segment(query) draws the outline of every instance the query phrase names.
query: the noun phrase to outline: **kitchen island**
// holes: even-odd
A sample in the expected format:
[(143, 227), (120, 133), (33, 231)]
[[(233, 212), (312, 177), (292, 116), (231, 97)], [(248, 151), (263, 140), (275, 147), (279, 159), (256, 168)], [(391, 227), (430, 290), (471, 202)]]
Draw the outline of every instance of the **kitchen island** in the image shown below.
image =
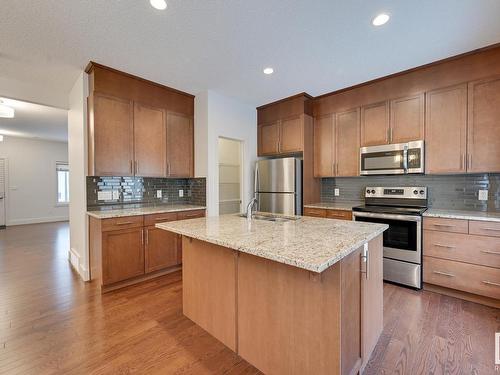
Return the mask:
[(183, 311), (185, 315), (261, 371), (270, 374), (354, 374), (362, 370), (368, 360), (382, 330), (383, 287), (382, 282), (382, 234), (388, 225), (305, 217), (287, 221), (250, 220), (234, 215), (220, 216), (157, 224), (158, 228), (182, 235), (183, 261)]

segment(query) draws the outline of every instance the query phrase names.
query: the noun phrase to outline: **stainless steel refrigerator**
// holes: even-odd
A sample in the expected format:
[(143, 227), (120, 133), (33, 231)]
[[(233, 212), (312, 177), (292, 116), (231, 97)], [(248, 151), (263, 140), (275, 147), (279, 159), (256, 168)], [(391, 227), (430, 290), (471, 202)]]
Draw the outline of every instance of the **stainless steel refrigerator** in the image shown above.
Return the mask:
[(259, 160), (256, 164), (255, 173), (255, 191), (258, 202), (258, 210), (264, 212), (276, 213), (288, 215), (302, 215), (302, 159), (298, 158), (290, 157), (286, 158)]

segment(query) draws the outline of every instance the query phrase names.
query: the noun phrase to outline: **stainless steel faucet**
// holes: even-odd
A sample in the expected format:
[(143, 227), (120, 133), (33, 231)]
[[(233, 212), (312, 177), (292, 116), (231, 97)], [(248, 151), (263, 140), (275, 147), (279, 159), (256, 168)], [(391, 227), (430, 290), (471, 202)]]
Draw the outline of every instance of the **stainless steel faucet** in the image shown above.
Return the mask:
[(250, 201), (247, 206), (247, 209), (246, 214), (247, 220), (251, 220), (252, 216), (252, 210), (255, 203), (257, 203), (257, 198), (255, 197), (253, 197)]

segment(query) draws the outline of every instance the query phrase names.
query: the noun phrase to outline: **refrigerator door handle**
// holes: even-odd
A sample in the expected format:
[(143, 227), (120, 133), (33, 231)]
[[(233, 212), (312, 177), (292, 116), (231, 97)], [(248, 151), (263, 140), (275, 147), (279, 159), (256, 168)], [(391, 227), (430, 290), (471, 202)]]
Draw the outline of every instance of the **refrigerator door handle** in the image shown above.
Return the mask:
[(257, 197), (258, 188), (258, 184), (259, 172), (258, 162), (256, 162), (255, 165), (254, 183), (254, 197)]

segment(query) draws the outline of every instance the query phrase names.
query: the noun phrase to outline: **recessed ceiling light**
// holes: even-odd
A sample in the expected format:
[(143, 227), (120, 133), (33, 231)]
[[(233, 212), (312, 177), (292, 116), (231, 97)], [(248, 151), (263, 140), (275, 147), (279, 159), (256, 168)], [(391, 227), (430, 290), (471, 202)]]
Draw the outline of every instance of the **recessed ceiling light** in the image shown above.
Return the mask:
[(269, 67), (268, 67), (264, 69), (263, 72), (264, 74), (268, 75), (273, 74), (274, 70), (273, 68)]
[(165, 0), (150, 0), (150, 4), (156, 9), (160, 10), (164, 10), (167, 8), (167, 4)]
[(379, 26), (383, 25), (389, 21), (390, 17), (388, 14), (383, 13), (378, 15), (372, 20), (372, 24), (375, 26)]
[(0, 100), (0, 118), (14, 118), (15, 114), (15, 112), (14, 108), (4, 105), (2, 100)]

